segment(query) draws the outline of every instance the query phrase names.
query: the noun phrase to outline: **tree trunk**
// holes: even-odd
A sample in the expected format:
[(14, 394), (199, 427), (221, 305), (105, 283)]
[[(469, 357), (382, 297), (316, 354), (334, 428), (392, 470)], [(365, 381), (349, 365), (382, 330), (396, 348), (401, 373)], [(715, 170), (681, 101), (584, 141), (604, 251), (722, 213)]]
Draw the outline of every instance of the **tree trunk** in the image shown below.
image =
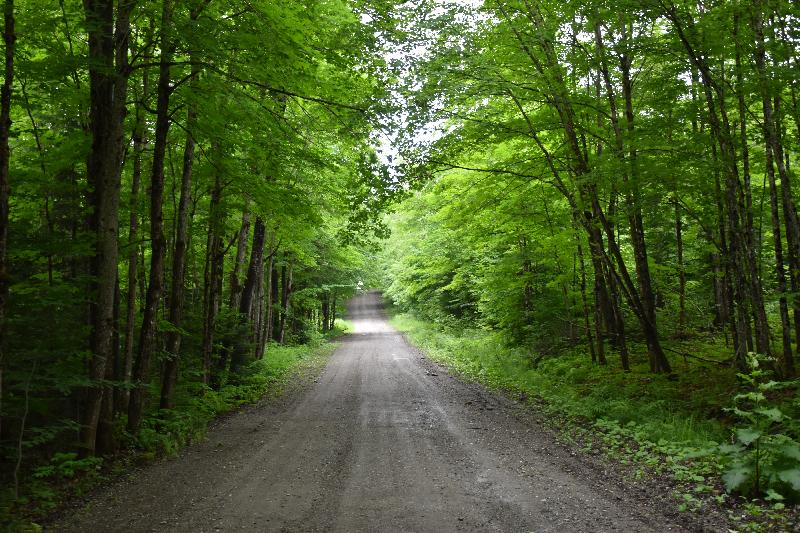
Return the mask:
[(786, 294), (787, 286), (782, 246), (780, 214), (772, 151), (768, 145), (766, 152), (766, 170), (769, 183), (771, 218), (773, 233), (777, 287), (779, 295), (779, 307), (781, 323), (783, 366), (789, 372), (793, 371), (793, 355), (791, 343), (791, 327)]
[[(141, 180), (143, 154), (146, 146), (145, 133), (145, 122), (141, 105), (137, 104), (135, 110), (136, 116), (133, 135), (133, 152), (134, 150), (131, 191), (129, 203), (128, 264), (126, 302), (125, 342), (122, 357), (123, 363), (122, 379), (125, 384), (130, 384), (132, 374), (136, 317), (136, 291), (139, 261), (139, 246), (137, 242), (139, 221), (139, 192)], [(120, 400), (114, 409), (118, 412), (127, 412), (130, 394), (130, 389), (124, 388), (119, 396)], [(146, 100), (149, 93), (149, 76), (146, 68), (143, 73), (143, 79), (141, 100)]]
[(244, 285), (242, 289), (240, 304), (239, 309), (239, 313), (247, 319), (251, 318), (258, 281), (258, 274), (263, 260), (263, 256), (265, 241), (265, 225), (261, 217), (256, 217), (250, 259)]
[[(106, 385), (103, 390), (103, 394), (96, 438), (96, 453), (102, 455), (109, 455), (117, 452), (117, 445), (114, 435), (113, 426), (115, 398), (117, 390), (113, 385)], [(120, 381), (122, 371), (120, 358), (119, 319), (120, 296), (119, 281), (115, 291), (114, 314), (114, 365), (106, 365), (106, 381), (110, 383)]]
[(736, 45), (735, 60), (735, 66), (737, 85), (737, 95), (742, 163), (743, 184), (740, 194), (745, 197), (739, 199), (739, 203), (743, 205), (743, 219), (745, 240), (743, 244), (745, 248), (744, 252), (747, 264), (750, 294), (752, 299), (752, 309), (754, 325), (756, 351), (767, 355), (771, 354), (769, 326), (763, 299), (763, 294), (756, 255), (756, 244), (754, 224), (753, 220), (750, 165), (746, 117), (747, 109), (744, 96), (744, 85), (741, 60), (739, 30), (739, 16), (737, 12), (734, 16), (734, 28), (733, 37)]
[(333, 330), (335, 327), (336, 315), (337, 311), (336, 304), (337, 306), (336, 293), (335, 288), (332, 293), (330, 312), (330, 323), (329, 330)]
[(687, 318), (686, 313), (686, 278), (683, 249), (683, 225), (680, 205), (676, 196), (673, 201), (675, 212), (675, 229), (676, 243), (677, 265), (679, 280), (679, 312), (677, 328), (677, 338), (683, 338), (685, 331)]
[(203, 324), (202, 345), (203, 383), (207, 385), (211, 384), (211, 374), (214, 334), (217, 314), (219, 310), (219, 288), (222, 284), (224, 255), (221, 228), (223, 224), (223, 213), (220, 206), (222, 194), (222, 187), (220, 175), (216, 172), (214, 186), (211, 193), (209, 212), (209, 222), (206, 261), (204, 276)]
[[(280, 321), (281, 311), (279, 306), (278, 310), (274, 308), (275, 302), (273, 304), (272, 339), (278, 343), (280, 339)], [(273, 260), (273, 268), (271, 278), (271, 293), (274, 295), (273, 298), (279, 305), (278, 296), (279, 298), (279, 274), (277, 265), (275, 265)]]
[(591, 326), (591, 322), (589, 306), (587, 294), (586, 269), (582, 244), (578, 244), (578, 258), (580, 269), (580, 285), (581, 299), (584, 322), (584, 329), (592, 363), (597, 363), (597, 354), (595, 348), (593, 335)]
[(272, 282), (272, 276), (274, 268), (274, 259), (277, 252), (277, 248), (271, 252), (269, 259), (268, 267), (266, 271), (266, 277), (265, 282), (267, 294), (266, 301), (265, 331), (264, 335), (265, 351), (267, 343), (272, 339), (273, 325), (273, 321), (275, 292)]
[(330, 313), (329, 303), (330, 295), (329, 291), (326, 290), (323, 297), (321, 304), (322, 321), (321, 325), (321, 329), (322, 333), (326, 333), (329, 331)]
[[(169, 300), (168, 320), (174, 329), (169, 331), (166, 336), (166, 345), (167, 359), (164, 364), (160, 403), (160, 409), (169, 409), (173, 407), (174, 390), (177, 383), (181, 341), (182, 337), (177, 329), (181, 328), (182, 321), (187, 248), (189, 235), (189, 207), (192, 184), (192, 177), (195, 154), (195, 132), (198, 114), (196, 104), (192, 100), (187, 111), (186, 134), (183, 158), (183, 164), (173, 257), (171, 283), (171, 292)], [(200, 68), (193, 64), (191, 74), (190, 91), (196, 92)], [(191, 19), (196, 20), (195, 11)], [(189, 54), (191, 59), (194, 54)]]
[[(638, 153), (632, 144), (628, 148), (628, 154), (631, 176), (630, 192), (628, 200), (631, 240), (633, 246), (635, 263), (643, 314), (647, 323), (645, 330), (645, 337), (648, 347), (651, 372), (671, 372), (671, 367), (659, 343), (656, 318), (655, 295), (650, 274), (640, 197), (638, 162)], [(625, 107), (625, 118), (627, 135), (632, 136), (635, 130), (632, 98), (631, 61), (627, 50), (620, 58), (622, 77), (623, 96)], [(625, 30), (625, 47), (627, 48), (630, 28)]]
[[(733, 332), (735, 347), (734, 361), (740, 369), (745, 369), (747, 352), (751, 349), (752, 335), (748, 313), (749, 306), (758, 305), (758, 298), (754, 296), (747, 277), (747, 266), (749, 254), (746, 249), (747, 243), (753, 241), (746, 235), (747, 227), (743, 222), (745, 217), (742, 190), (735, 146), (727, 113), (726, 101), (723, 86), (715, 80), (709, 67), (706, 56), (697, 52), (687, 36), (683, 21), (673, 4), (666, 10), (665, 14), (672, 24), (691, 61), (700, 73), (700, 78), (704, 91), (707, 109), (707, 116), (713, 137), (719, 147), (719, 154), (725, 174), (725, 213), (727, 217), (727, 225), (729, 252), (728, 256), (729, 270), (733, 276), (731, 304), (733, 308), (734, 319)], [(756, 308), (754, 314), (761, 312)]]
[(104, 389), (97, 383), (105, 377), (107, 363), (113, 352), (114, 295), (117, 281), (118, 253), (118, 219), (121, 161), (123, 152), (124, 132), (123, 122), (126, 112), (127, 81), (129, 76), (128, 55), (128, 42), (130, 27), (130, 14), (135, 1), (120, 2), (115, 14), (114, 0), (85, 0), (84, 7), (88, 31), (90, 99), (89, 121), (92, 144), (87, 162), (87, 177), (91, 189), (86, 202), (93, 208), (88, 227), (95, 237), (94, 256), (91, 261), (92, 287), (92, 304), (90, 308), (90, 356), (88, 377), (91, 382), (85, 393), (81, 419), (80, 448), (82, 455), (92, 455), (95, 449), (97, 427)]
[[(795, 320), (795, 332), (798, 350), (800, 350), (800, 302), (795, 294), (800, 285), (800, 229), (792, 191), (790, 174), (785, 164), (783, 146), (780, 140), (773, 105), (771, 83), (766, 71), (766, 54), (764, 36), (763, 10), (764, 6), (763, 0), (758, 0), (755, 4), (754, 15), (752, 23), (756, 39), (755, 60), (762, 100), (763, 126), (768, 161), (767, 173), (774, 182), (774, 165), (777, 169), (781, 180), (781, 200), (786, 232), (789, 266), (793, 297)], [(794, 376), (794, 359), (791, 352), (784, 349), (783, 370), (787, 377)], [(774, 95), (776, 106), (780, 106), (780, 95)], [(779, 240), (776, 236), (776, 255)]]
[(248, 354), (248, 347), (252, 338), (250, 323), (255, 303), (255, 297), (258, 291), (258, 285), (263, 266), (263, 256), (265, 241), (265, 225), (261, 217), (257, 216), (255, 221), (251, 254), (245, 282), (241, 294), (239, 312), (239, 318), (243, 328), (242, 336), (236, 341), (231, 362), (231, 371), (237, 371), (246, 363)]
[(237, 247), (237, 251), (233, 269), (230, 276), (230, 295), (229, 306), (231, 310), (239, 309), (241, 294), (243, 288), (240, 279), (246, 258), (250, 223), (249, 212), (249, 201), (246, 201), (243, 209), (242, 218), (242, 222), (238, 237)]
[(291, 262), (289, 262), (288, 266), (284, 266), (282, 272), (281, 312), (279, 332), (279, 343), (284, 344), (286, 331), (286, 325), (288, 317), (290, 296), (293, 288), (293, 266)]
[(166, 241), (163, 228), (163, 211), (164, 169), (169, 127), (170, 68), (173, 45), (170, 38), (172, 7), (171, 0), (164, 0), (162, 9), (161, 30), (161, 52), (157, 93), (156, 122), (152, 166), (150, 200), (151, 261), (149, 283), (146, 298), (137, 356), (133, 374), (134, 387), (131, 392), (128, 414), (128, 430), (135, 435), (138, 431), (142, 420), (155, 338), (158, 309), (163, 289), (164, 265), (166, 250)]
[(13, 0), (4, 0), (4, 26), (3, 37), (5, 46), (4, 63), (4, 79), (0, 95), (0, 437), (2, 433), (3, 413), (2, 407), (5, 359), (6, 351), (6, 317), (8, 309), (9, 290), (11, 278), (7, 262), (8, 243), (9, 207), (10, 188), (9, 169), (10, 157), (9, 136), (12, 123), (11, 118), (11, 99), (13, 84), (13, 65), (16, 41), (14, 7)]

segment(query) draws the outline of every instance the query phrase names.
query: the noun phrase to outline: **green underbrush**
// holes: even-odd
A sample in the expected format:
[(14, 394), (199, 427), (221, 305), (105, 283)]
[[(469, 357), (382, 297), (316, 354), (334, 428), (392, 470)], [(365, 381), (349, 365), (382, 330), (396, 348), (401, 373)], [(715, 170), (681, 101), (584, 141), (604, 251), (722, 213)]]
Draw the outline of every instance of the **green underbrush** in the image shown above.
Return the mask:
[[(767, 380), (755, 361), (753, 373), (743, 376), (722, 362), (726, 356), (724, 346), (696, 339), (689, 345), (672, 344), (671, 349), (686, 356), (672, 356), (675, 374), (669, 376), (650, 373), (644, 346), (631, 345), (632, 372), (623, 372), (610, 353), (608, 366), (595, 365), (582, 349), (542, 358), (522, 348), (509, 347), (502, 333), (475, 329), (461, 330), (420, 320), (410, 314), (395, 314), (391, 323), (433, 359), (466, 378), (514, 395), (533, 403), (562, 429), (563, 438), (594, 453), (605, 453), (630, 466), (634, 477), (669, 474), (675, 482), (679, 510), (699, 510), (705, 504), (737, 501), (737, 507), (747, 507), (746, 518), (739, 511), (738, 520), (758, 519), (740, 527), (758, 529), (766, 524), (786, 523), (785, 508), (796, 501), (800, 488), (796, 477), (800, 472), (800, 450), (797, 446), (799, 406), (796, 383), (776, 384)], [(760, 497), (756, 505), (739, 496)]]
[[(348, 324), (337, 320), (337, 329), (326, 336), (314, 337), (308, 344), (296, 346), (269, 345), (265, 358), (253, 362), (240, 372), (231, 376), (224, 386), (216, 390), (192, 381), (178, 389), (174, 409), (150, 411), (144, 421), (139, 435), (134, 438), (125, 431), (125, 416), (115, 421), (115, 435), (121, 452), (114, 456), (81, 458), (75, 453), (61, 452), (42, 458), (20, 476), (19, 496), (15, 498), (13, 488), (4, 488), (0, 495), (0, 531), (39, 531), (37, 523), (56, 511), (68, 500), (82, 496), (101, 483), (125, 473), (134, 466), (161, 457), (173, 456), (190, 443), (202, 440), (214, 420), (240, 407), (257, 402), (263, 398), (280, 397), (295, 377), (317, 372), (335, 348), (334, 338), (347, 331)], [(152, 390), (150, 398), (157, 402), (157, 390)]]

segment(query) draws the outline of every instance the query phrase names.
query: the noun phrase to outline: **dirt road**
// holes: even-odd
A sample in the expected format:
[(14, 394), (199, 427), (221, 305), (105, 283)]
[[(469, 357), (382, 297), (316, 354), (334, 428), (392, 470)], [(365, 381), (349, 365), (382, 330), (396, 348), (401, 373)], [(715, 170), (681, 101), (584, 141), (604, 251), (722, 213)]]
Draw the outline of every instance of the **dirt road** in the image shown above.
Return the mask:
[(131, 531), (450, 531), (672, 531), (700, 528), (674, 522), (669, 508), (610, 478), (599, 468), (557, 443), (550, 433), (525, 416), (522, 408), (475, 385), (462, 383), (428, 361), (384, 321), (379, 295), (365, 294), (350, 302), (350, 316), (356, 332), (346, 337), (316, 381), (282, 402), (256, 406), (229, 418), (212, 431), (206, 441), (189, 449), (179, 458), (154, 464), (98, 494), (85, 508), (51, 527), (54, 531)]

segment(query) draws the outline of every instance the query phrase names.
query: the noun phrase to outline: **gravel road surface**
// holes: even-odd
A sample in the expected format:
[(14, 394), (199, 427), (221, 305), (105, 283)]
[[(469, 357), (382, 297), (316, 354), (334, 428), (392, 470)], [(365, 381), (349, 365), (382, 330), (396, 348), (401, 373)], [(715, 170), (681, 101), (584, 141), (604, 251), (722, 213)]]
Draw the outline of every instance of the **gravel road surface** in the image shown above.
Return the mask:
[(55, 531), (95, 532), (332, 531), (384, 531), (623, 532), (713, 530), (714, 526), (686, 522), (662, 494), (658, 499), (608, 473), (602, 463), (559, 444), (552, 434), (525, 414), (528, 409), (473, 384), (463, 383), (432, 363), (386, 323), (378, 293), (368, 293), (351, 300), (348, 312), (356, 331), (345, 337), (321, 374), (307, 378), (307, 384), (279, 401), (265, 402), (227, 418), (211, 430), (206, 441), (188, 448), (180, 457), (155, 463), (102, 490), (81, 507), (47, 529)]

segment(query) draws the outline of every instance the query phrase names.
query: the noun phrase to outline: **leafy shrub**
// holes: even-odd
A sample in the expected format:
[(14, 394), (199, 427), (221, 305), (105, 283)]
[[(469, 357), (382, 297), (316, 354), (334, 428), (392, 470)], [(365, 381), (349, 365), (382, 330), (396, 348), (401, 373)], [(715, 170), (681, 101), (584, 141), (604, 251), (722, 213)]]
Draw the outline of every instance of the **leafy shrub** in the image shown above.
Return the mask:
[(789, 434), (792, 419), (767, 396), (797, 384), (792, 382), (779, 382), (769, 379), (770, 371), (762, 368), (757, 354), (750, 354), (748, 358), (749, 373), (738, 375), (748, 390), (734, 397), (734, 407), (727, 409), (743, 422), (733, 430), (733, 442), (719, 445), (719, 452), (726, 469), (722, 478), (728, 491), (753, 496), (765, 495), (770, 500), (782, 500), (786, 497), (796, 502), (800, 496), (800, 444)]
[(104, 460), (99, 457), (90, 457), (79, 459), (77, 453), (56, 453), (47, 464), (34, 468), (33, 477), (40, 479), (49, 478), (70, 479), (79, 474), (98, 471)]

